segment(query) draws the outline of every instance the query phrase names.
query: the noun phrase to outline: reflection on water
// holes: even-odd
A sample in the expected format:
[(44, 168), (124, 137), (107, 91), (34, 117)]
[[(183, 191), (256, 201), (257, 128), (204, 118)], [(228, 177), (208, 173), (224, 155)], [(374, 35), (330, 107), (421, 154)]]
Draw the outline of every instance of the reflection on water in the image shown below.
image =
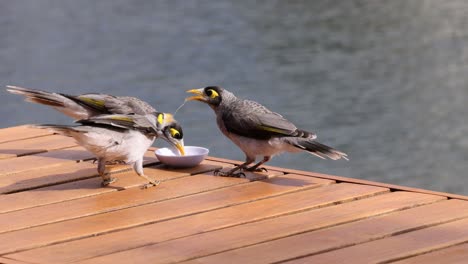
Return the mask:
[[(306, 154), (286, 154), (274, 158), (271, 164), (275, 165), (452, 192), (468, 194), (468, 106), (467, 72), (468, 3), (462, 0), (446, 1), (431, 0), (355, 1), (269, 1), (258, 4), (253, 1), (138, 1), (130, 4), (126, 1), (36, 1), (2, 1), (0, 11), (0, 62), (0, 79), (2, 85), (10, 84), (69, 93), (100, 92), (122, 95), (132, 95), (146, 99), (161, 111), (175, 111), (186, 96), (185, 90), (211, 85), (221, 85), (242, 97), (259, 101), (295, 122), (297, 126), (317, 133), (321, 141), (348, 153), (351, 161), (323, 161)], [(188, 102), (176, 115), (184, 126), (187, 145), (209, 146), (211, 155), (243, 160), (243, 154), (222, 136), (215, 125), (212, 110), (198, 102)], [(0, 99), (1, 127), (30, 123), (69, 123), (69, 119), (45, 107), (21, 102), (21, 98), (4, 93)]]

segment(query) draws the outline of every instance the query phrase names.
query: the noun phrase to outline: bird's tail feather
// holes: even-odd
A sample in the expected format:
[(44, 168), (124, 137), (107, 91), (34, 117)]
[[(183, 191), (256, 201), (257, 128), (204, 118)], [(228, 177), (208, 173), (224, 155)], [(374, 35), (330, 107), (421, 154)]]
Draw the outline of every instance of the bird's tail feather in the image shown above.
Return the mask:
[(26, 96), (25, 101), (57, 107), (65, 107), (64, 99), (66, 100), (62, 95), (55, 93), (51, 93), (39, 90), (23, 88), (14, 86), (7, 86), (7, 91), (11, 93)]
[(329, 158), (333, 160), (337, 160), (342, 158), (348, 161), (347, 154), (325, 145), (313, 140), (304, 140), (295, 138), (294, 142), (290, 142), (290, 144), (295, 145), (294, 146), (310, 153), (323, 159)]

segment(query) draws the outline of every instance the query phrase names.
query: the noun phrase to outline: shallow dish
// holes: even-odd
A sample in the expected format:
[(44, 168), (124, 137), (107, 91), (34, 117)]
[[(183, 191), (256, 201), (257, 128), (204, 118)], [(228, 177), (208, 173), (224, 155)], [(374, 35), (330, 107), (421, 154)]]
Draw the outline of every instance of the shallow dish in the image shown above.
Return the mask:
[(178, 168), (184, 168), (193, 167), (201, 163), (209, 153), (209, 150), (206, 148), (194, 146), (185, 146), (185, 156), (180, 156), (177, 150), (169, 148), (161, 148), (156, 150), (155, 154), (159, 161), (168, 166)]

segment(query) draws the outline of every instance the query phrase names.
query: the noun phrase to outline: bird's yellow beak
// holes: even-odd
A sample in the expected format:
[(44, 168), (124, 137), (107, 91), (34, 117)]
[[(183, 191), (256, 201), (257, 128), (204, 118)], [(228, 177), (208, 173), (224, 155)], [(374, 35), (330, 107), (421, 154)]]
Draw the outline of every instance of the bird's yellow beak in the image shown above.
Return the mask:
[(188, 97), (184, 100), (187, 101), (191, 101), (195, 100), (205, 102), (206, 100), (204, 96), (203, 95), (203, 88), (199, 89), (192, 89), (185, 92), (195, 94), (195, 96)]
[(185, 152), (183, 144), (179, 143), (178, 144), (177, 142), (176, 147), (179, 151), (182, 156), (186, 155), (185, 154)]

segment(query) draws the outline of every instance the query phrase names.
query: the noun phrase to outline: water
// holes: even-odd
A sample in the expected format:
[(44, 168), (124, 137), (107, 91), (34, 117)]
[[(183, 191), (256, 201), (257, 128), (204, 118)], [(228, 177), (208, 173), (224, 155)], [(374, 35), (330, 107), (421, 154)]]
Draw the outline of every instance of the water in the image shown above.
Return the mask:
[[(306, 154), (285, 154), (274, 158), (270, 163), (274, 165), (456, 193), (468, 194), (468, 32), (468, 2), (463, 0), (321, 1), (186, 1), (120, 1), (27, 0), (23, 1), (1, 1), (0, 6), (0, 86), (8, 84), (68, 93), (102, 92), (118, 95), (132, 95), (143, 98), (162, 111), (173, 112), (185, 100), (186, 90), (211, 85), (223, 86), (241, 97), (256, 100), (287, 117), (299, 127), (316, 132), (320, 141), (348, 153), (350, 161), (325, 161)], [(188, 102), (176, 116), (183, 125), (186, 145), (208, 146), (212, 155), (239, 160), (245, 159), (242, 152), (220, 134), (215, 124), (213, 111), (199, 102)], [(28, 123), (71, 123), (68, 118), (46, 107), (22, 102), (20, 97), (0, 92), (0, 128)]]

